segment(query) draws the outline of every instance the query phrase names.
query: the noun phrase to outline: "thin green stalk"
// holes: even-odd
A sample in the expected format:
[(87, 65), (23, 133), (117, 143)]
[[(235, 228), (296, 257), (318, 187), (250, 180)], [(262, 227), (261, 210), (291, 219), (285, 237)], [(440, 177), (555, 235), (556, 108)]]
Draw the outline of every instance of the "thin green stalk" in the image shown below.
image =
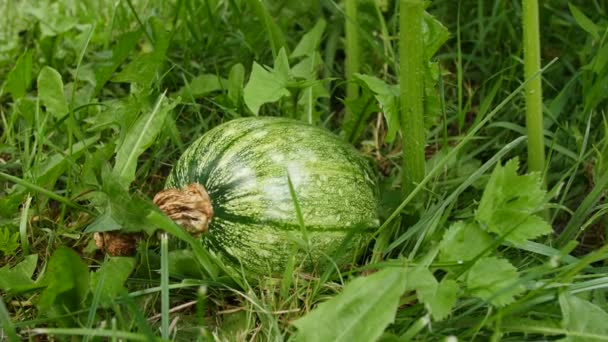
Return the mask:
[[(353, 75), (359, 72), (360, 68), (360, 58), (358, 22), (357, 0), (345, 0), (345, 35), (346, 45), (345, 74), (347, 83), (346, 88), (346, 103), (359, 97), (359, 85), (353, 80)], [(353, 115), (347, 105), (346, 116), (350, 118)]]
[(168, 239), (168, 234), (164, 232), (161, 235), (161, 266), (160, 273), (161, 277), (160, 281), (161, 293), (161, 335), (163, 339), (168, 340), (170, 335), (169, 308), (170, 305), (169, 300), (169, 272)]
[[(528, 136), (528, 167), (529, 171), (543, 172), (545, 165), (545, 156), (543, 136), (542, 77), (536, 77), (529, 82), (525, 89), (526, 109), (526, 121)], [(537, 0), (522, 0), (523, 21), (524, 67), (524, 75), (527, 80), (529, 78), (540, 69), (540, 48), (539, 25), (539, 9)]]
[(424, 112), (423, 97), (424, 81), (423, 56), (424, 46), (422, 29), (423, 9), (423, 2), (419, 0), (400, 0), (400, 32), (399, 36), (400, 68), (400, 96), (401, 100), (400, 117), (403, 139), (403, 153), (402, 186), (405, 197), (409, 194), (423, 178), (425, 173), (425, 156), (424, 152), (425, 140), (425, 132), (423, 116)]

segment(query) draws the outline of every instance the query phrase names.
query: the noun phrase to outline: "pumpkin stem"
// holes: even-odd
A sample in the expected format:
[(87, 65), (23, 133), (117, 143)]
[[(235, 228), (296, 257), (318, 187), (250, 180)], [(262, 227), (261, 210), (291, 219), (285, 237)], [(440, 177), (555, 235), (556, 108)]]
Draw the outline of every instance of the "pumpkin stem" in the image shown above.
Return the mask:
[(201, 184), (195, 183), (191, 183), (181, 189), (169, 189), (158, 192), (152, 201), (168, 216), (174, 221), (180, 225), (189, 233), (195, 236), (207, 232), (209, 224), (213, 217), (213, 209), (211, 200), (206, 190)]

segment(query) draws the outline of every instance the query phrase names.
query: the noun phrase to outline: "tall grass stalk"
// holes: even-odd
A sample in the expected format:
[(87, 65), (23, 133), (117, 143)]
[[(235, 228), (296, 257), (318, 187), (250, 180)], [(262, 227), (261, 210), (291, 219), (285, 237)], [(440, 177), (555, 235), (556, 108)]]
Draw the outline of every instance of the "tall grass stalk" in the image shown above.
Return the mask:
[[(347, 83), (346, 90), (346, 103), (359, 97), (359, 85), (353, 80), (353, 75), (359, 72), (360, 68), (360, 59), (358, 23), (358, 13), (357, 6), (358, 0), (345, 0), (345, 36), (346, 44), (345, 48), (346, 52), (345, 67), (345, 74)], [(347, 117), (351, 117), (353, 115), (347, 105), (346, 113)]]
[[(529, 171), (534, 171), (543, 172), (545, 165), (545, 155), (543, 137), (542, 79), (540, 76), (531, 80), (526, 87), (525, 91), (526, 109), (526, 121), (528, 136), (528, 167)], [(522, 0), (523, 22), (524, 73), (526, 79), (530, 78), (533, 74), (540, 70), (540, 47), (539, 24), (539, 9), (537, 0)]]
[(424, 78), (423, 60), (424, 45), (422, 28), (423, 12), (423, 2), (419, 0), (401, 0), (400, 5), (399, 51), (400, 63), (400, 117), (403, 139), (403, 150), (402, 187), (405, 197), (409, 194), (423, 178), (425, 173), (425, 156), (424, 152), (425, 138), (423, 114), (424, 110), (423, 100)]

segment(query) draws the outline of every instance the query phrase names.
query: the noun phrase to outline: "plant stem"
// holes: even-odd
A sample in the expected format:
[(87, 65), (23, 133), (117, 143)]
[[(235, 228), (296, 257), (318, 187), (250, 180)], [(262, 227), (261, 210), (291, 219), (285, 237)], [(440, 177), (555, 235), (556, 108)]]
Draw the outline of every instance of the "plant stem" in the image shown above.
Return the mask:
[[(345, 50), (346, 57), (345, 61), (346, 91), (346, 104), (359, 97), (359, 85), (353, 80), (353, 75), (359, 72), (360, 68), (360, 62), (359, 58), (360, 54), (359, 45), (358, 22), (357, 0), (345, 0), (345, 37), (346, 43)], [(346, 115), (349, 119), (353, 114), (347, 105), (346, 110)]]
[(425, 138), (425, 131), (423, 117), (424, 112), (423, 97), (424, 82), (423, 57), (424, 45), (422, 32), (423, 2), (419, 0), (400, 0), (400, 27), (399, 42), (400, 64), (400, 97), (401, 101), (400, 108), (400, 117), (403, 139), (403, 153), (402, 186), (405, 197), (409, 194), (423, 178), (425, 173), (425, 156), (424, 152)]
[[(545, 156), (543, 136), (542, 78), (539, 76), (530, 81), (526, 87), (525, 91), (526, 109), (526, 121), (528, 136), (528, 167), (529, 171), (534, 171), (543, 172), (545, 165)], [(524, 75), (526, 79), (532, 77), (540, 68), (540, 48), (539, 25), (539, 12), (537, 0), (522, 0), (523, 19), (524, 69)]]

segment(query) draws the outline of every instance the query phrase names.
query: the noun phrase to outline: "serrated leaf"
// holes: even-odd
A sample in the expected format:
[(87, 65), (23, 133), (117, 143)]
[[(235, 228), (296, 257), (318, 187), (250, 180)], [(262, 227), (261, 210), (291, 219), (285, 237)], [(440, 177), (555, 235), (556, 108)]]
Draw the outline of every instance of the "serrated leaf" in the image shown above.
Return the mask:
[(113, 257), (110, 258), (102, 264), (98, 271), (91, 273), (90, 291), (93, 293), (100, 290), (99, 304), (103, 307), (110, 307), (118, 297), (127, 294), (127, 291), (123, 285), (135, 267), (135, 259), (130, 257)]
[(452, 224), (448, 230), (444, 234), (439, 246), (440, 251), (439, 258), (441, 261), (456, 262), (472, 260), (480, 254), (494, 242), (489, 234), (481, 229), (477, 223), (473, 222), (465, 222), (459, 221)]
[(309, 31), (303, 36), (290, 56), (292, 58), (294, 58), (306, 56), (310, 56), (316, 52), (318, 48), (326, 26), (326, 23), (324, 19), (319, 19), (313, 28)]
[(252, 71), (248, 82), (244, 89), (244, 101), (248, 108), (256, 115), (258, 115), (259, 109), (263, 104), (277, 101), (285, 96), (289, 96), (290, 94), (286, 87), (285, 79), (273, 72), (270, 72), (255, 62), (253, 62)]
[(5, 88), (7, 92), (11, 93), (13, 100), (15, 100), (24, 97), (32, 81), (32, 50), (27, 50), (18, 58), (14, 66), (6, 77), (6, 81)]
[[(586, 334), (590, 334), (604, 336), (608, 335), (608, 314), (598, 306), (573, 295), (564, 293), (559, 296), (559, 301), (563, 317), (562, 324), (562, 328), (568, 331)], [(600, 341), (589, 337), (569, 336), (559, 341), (570, 342), (579, 342)]]
[(393, 322), (400, 298), (406, 287), (406, 270), (399, 268), (386, 268), (369, 276), (357, 278), (345, 286), (343, 292), (321, 304), (315, 309), (293, 323), (298, 329), (295, 341), (374, 341), (380, 337), (388, 324)]
[(53, 68), (46, 66), (45, 65), (40, 72), (37, 79), (38, 97), (49, 113), (58, 118), (68, 113), (69, 110), (67, 101), (65, 97), (62, 79), (60, 74)]
[(164, 122), (169, 112), (177, 103), (166, 98), (164, 93), (159, 96), (152, 111), (140, 117), (131, 128), (130, 127), (124, 140), (117, 150), (116, 160), (113, 171), (114, 174), (118, 179), (123, 187), (127, 188), (134, 179), (138, 158), (154, 141), (157, 135), (164, 126)]
[[(500, 235), (507, 234), (505, 240), (517, 245), (522, 244), (528, 240), (534, 239), (543, 235), (546, 235), (552, 232), (552, 227), (542, 218), (536, 215), (532, 215), (510, 210), (496, 210), (493, 215), (493, 219), (496, 223), (488, 226), (488, 230)], [(500, 224), (496, 222), (501, 222)]]
[(434, 320), (439, 321), (447, 317), (456, 303), (459, 287), (456, 281), (451, 279), (445, 279), (439, 283), (433, 296), (427, 297), (425, 301)]
[(78, 254), (67, 247), (61, 246), (54, 253), (51, 257), (46, 270), (46, 278), (48, 285), (41, 295), (38, 304), (39, 313), (47, 317), (55, 318), (64, 325), (70, 324), (74, 324), (73, 316), (69, 314), (80, 309), (83, 305), (89, 291), (89, 275), (87, 266), (80, 258)]
[(538, 216), (534, 215), (542, 206), (546, 196), (546, 192), (542, 187), (540, 174), (535, 172), (524, 175), (517, 175), (518, 159), (514, 158), (506, 163), (504, 167), (498, 164), (494, 170), (485, 188), (475, 217), (483, 229), (505, 237), (507, 241), (517, 244), (551, 232), (551, 226)]
[(385, 139), (389, 143), (393, 141), (400, 127), (399, 120), (399, 85), (389, 85), (379, 78), (372, 76), (360, 74), (354, 74), (355, 78), (359, 80), (376, 95), (375, 96), (383, 112), (387, 125), (388, 130)]
[(522, 293), (525, 289), (522, 285), (518, 283), (519, 277), (517, 270), (509, 261), (495, 257), (486, 257), (478, 260), (467, 273), (467, 287), (469, 292), (474, 296), (490, 302), (493, 306), (504, 306), (514, 301), (514, 296)]
[(406, 291), (416, 291), (418, 299), (425, 305), (435, 320), (439, 321), (448, 316), (456, 301), (459, 288), (455, 280), (445, 279), (439, 284), (428, 268), (419, 267), (408, 269)]

